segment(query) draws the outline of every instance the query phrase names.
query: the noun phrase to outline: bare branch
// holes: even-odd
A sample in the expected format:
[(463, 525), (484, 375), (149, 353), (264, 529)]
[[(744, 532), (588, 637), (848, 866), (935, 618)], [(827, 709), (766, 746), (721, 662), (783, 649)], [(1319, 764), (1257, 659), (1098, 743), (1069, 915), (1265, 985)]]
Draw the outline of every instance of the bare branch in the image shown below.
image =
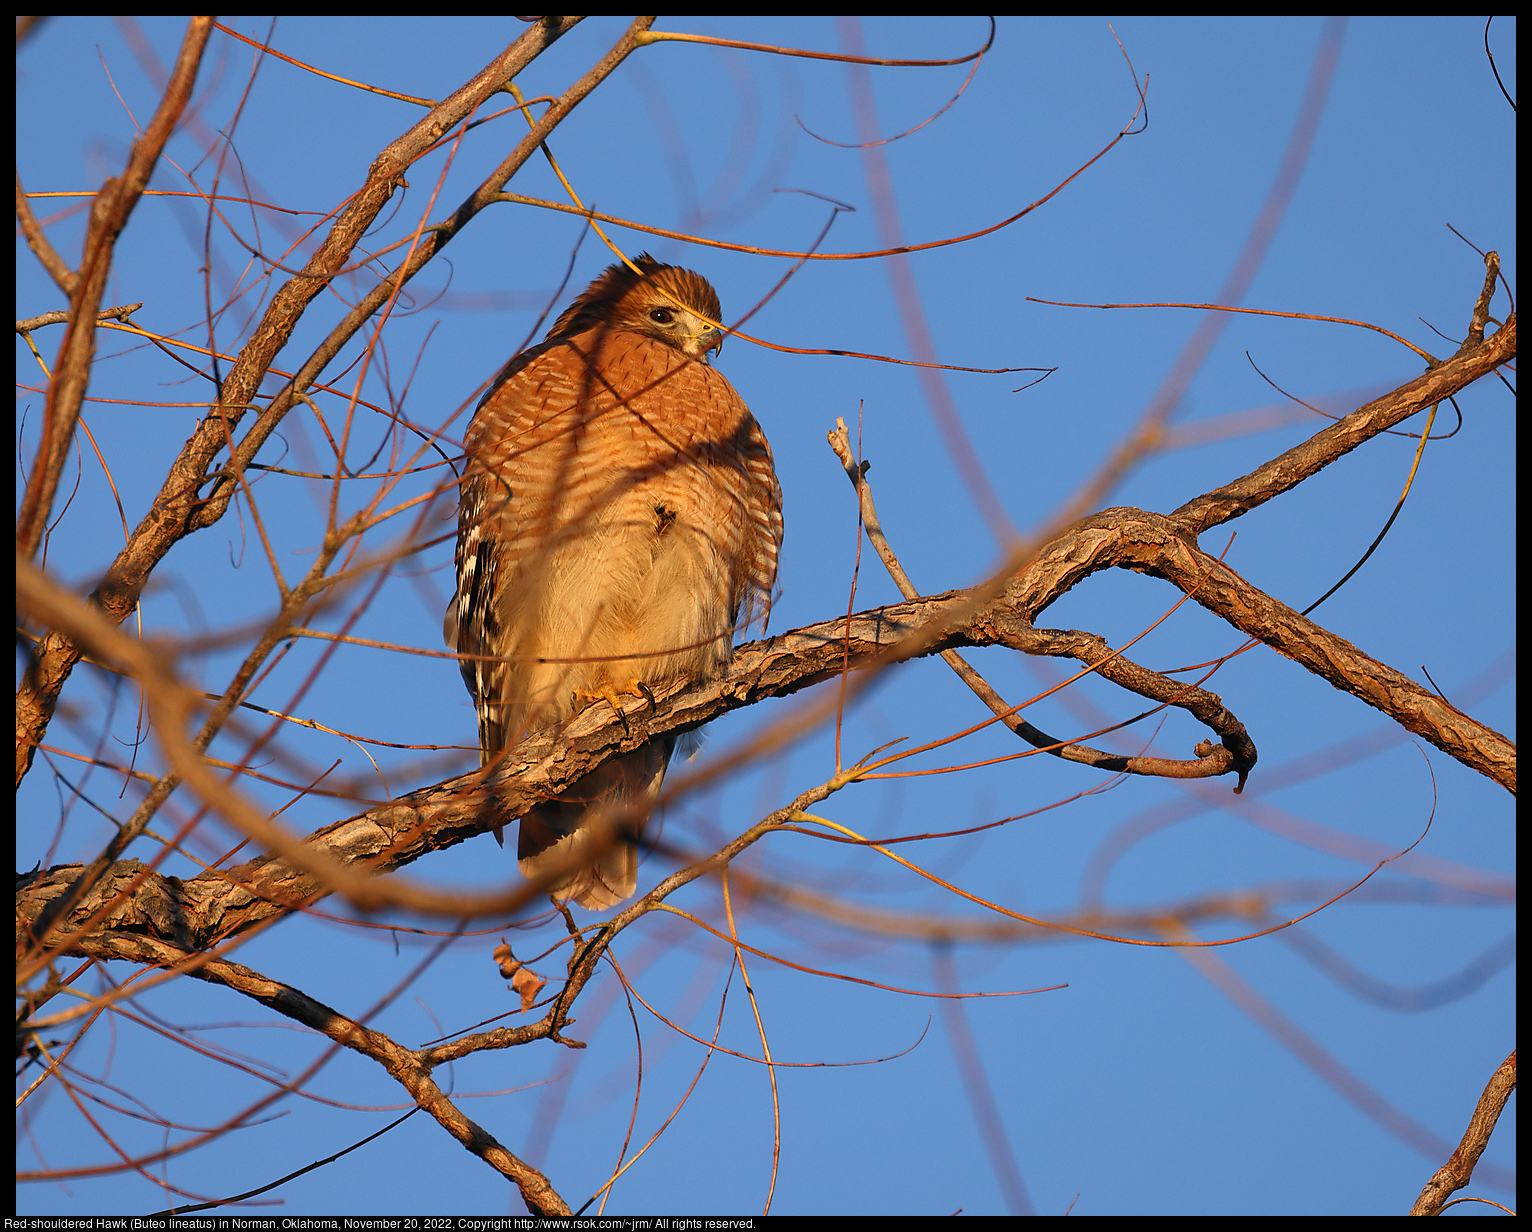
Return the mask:
[[(85, 241), (82, 264), (71, 293), (70, 322), (52, 373), (42, 436), (18, 517), (17, 544), (23, 556), (30, 559), (38, 551), (73, 438), (94, 358), (96, 321), (112, 263), (115, 246), (189, 100), (212, 25), (212, 17), (192, 17), (175, 68), (155, 116), (131, 150), (122, 176), (108, 180), (96, 195)], [(18, 203), (22, 200), (18, 177)]]
[(1194, 536), (1239, 516), (1289, 490), (1375, 436), (1462, 390), (1474, 381), (1516, 358), (1516, 321), (1513, 313), (1492, 337), (1465, 346), (1456, 355), (1407, 384), (1349, 414), (1309, 439), (1245, 476), (1182, 505), (1170, 517)]
[[(1129, 685), (1134, 691), (1168, 704), (1185, 706), (1234, 745), (1199, 745), (1196, 759), (1187, 761), (1142, 756), (1128, 757), (1057, 739), (1025, 721), (956, 650), (942, 650), (941, 657), (1006, 726), (1027, 742), (1058, 757), (1109, 772), (1180, 778), (1215, 777), (1236, 769), (1240, 774), (1238, 792), (1256, 759), (1256, 752), (1242, 725), (1224, 710), (1218, 697), (1191, 686), (1183, 686), (1113, 653), (1102, 638), (1070, 631), (1046, 634), (1052, 644), (1046, 650), (1039, 647), (1032, 652), (1073, 657), (1096, 668), (1104, 677)], [(870, 463), (855, 463), (844, 421), (837, 419), (837, 429), (828, 438), (858, 495), (866, 533), (898, 588), (907, 599), (917, 599), (917, 591), (893, 553), (879, 522), (866, 474)]]
[(1223, 563), (1199, 550), (1178, 519), (1119, 507), (1087, 519), (1047, 548), (1035, 566), (1018, 575), (1006, 592), (1017, 611), (1031, 615), (1053, 601), (1063, 577), (1081, 578), (1103, 567), (1126, 567), (1164, 578), (1220, 618), (1278, 650), (1343, 691), (1349, 692), (1471, 767), (1515, 793), (1515, 745), (1502, 735), (1455, 709), (1442, 698), (1251, 585)]
[[(280, 419), (293, 397), (319, 374), (312, 360), (289, 386), (286, 397), (263, 412), (259, 426), (242, 443), (240, 463), (226, 475), (208, 473), (214, 458), (225, 448), (257, 394), (275, 355), (286, 345), (308, 305), (345, 266), (353, 250), (391, 198), (408, 167), (436, 144), (441, 135), (466, 118), (580, 19), (544, 17), (482, 71), (383, 150), (370, 167), (366, 181), (344, 206), (327, 236), (302, 270), (279, 289), (220, 389), (220, 401), (185, 444), (149, 510), (92, 594), (92, 600), (116, 623), (127, 618), (158, 562), (186, 535), (218, 520), (238, 486), (233, 480)], [(60, 691), (79, 657), (80, 649), (54, 630), (34, 648), (17, 702), (17, 783), (21, 782), (50, 720)], [(215, 505), (196, 494), (209, 481), (223, 480)], [(348, 316), (353, 332), (367, 317)], [(90, 308), (93, 314), (100, 297), (99, 290)]]
[[(69, 313), (63, 310), (58, 310), (16, 322), (16, 332), (23, 334), (48, 325), (68, 323)], [(131, 315), (143, 307), (142, 302), (101, 310), (97, 315), (97, 321), (115, 320), (128, 321)]]
[[(291, 986), (269, 978), (248, 967), (215, 958), (185, 971), (189, 976), (232, 989), (380, 1064), (409, 1094), (413, 1100), (467, 1149), (517, 1185), (530, 1210), (541, 1215), (568, 1215), (569, 1209), (543, 1174), (509, 1151), (484, 1129), (462, 1113), (436, 1084), (431, 1072), (434, 1062), (427, 1052), (403, 1048), (390, 1037), (344, 1015)], [(175, 966), (187, 957), (170, 944), (139, 936), (113, 955), (151, 966)], [(134, 1163), (153, 1163), (196, 1146), (223, 1133), (221, 1127)], [(101, 1168), (49, 1171), (49, 1179), (99, 1174)], [(33, 1179), (23, 1172), (17, 1179)]]
[[(390, 905), (457, 916), (516, 910), (541, 890), (532, 883), (488, 896), (445, 893), (341, 871), (360, 861), (375, 873), (400, 867), (432, 851), (510, 822), (533, 804), (556, 795), (597, 764), (666, 732), (694, 728), (727, 711), (794, 692), (839, 675), (965, 646), (1003, 645), (1028, 653), (1075, 656), (1115, 682), (1156, 701), (1184, 707), (1224, 738), (1225, 744), (1199, 746), (1198, 757), (1245, 773), (1254, 762), (1254, 748), (1242, 726), (1216, 695), (1184, 686), (1125, 661), (1092, 634), (1035, 629), (1033, 619), (1078, 582), (1100, 569), (1124, 567), (1165, 578), (1209, 610), (1383, 712), (1466, 764), (1515, 791), (1515, 745), (1418, 684), (1266, 595), (1200, 549), (1180, 518), (1115, 508), (1078, 523), (1045, 547), (1025, 568), (970, 592), (950, 592), (811, 626), (740, 648), (722, 677), (690, 687), (679, 681), (657, 692), (655, 710), (633, 719), (596, 704), (559, 727), (532, 732), (487, 777), (481, 772), (426, 788), (315, 833), (301, 843), (264, 821), (208, 777), (190, 746), (171, 760), (207, 800), (281, 854), (182, 883), (172, 893), (180, 938), (195, 947), (232, 934), (225, 919), (232, 896), (239, 901), (237, 932), (338, 889), (366, 910)], [(1513, 317), (1493, 338), (1325, 430), (1289, 455), (1318, 450), (1342, 427), (1344, 440), (1358, 442), (1394, 423), (1423, 396), (1436, 402), (1505, 360), (1499, 342), (1514, 343)], [(143, 650), (23, 572), (23, 607), (47, 601), (48, 622), (90, 629), (104, 656), (137, 666), (171, 714), (180, 715), (177, 689)], [(125, 865), (134, 886), (108, 899), (89, 892), (67, 913), (75, 935), (94, 913), (119, 910), (150, 884)], [(79, 875), (56, 869), (37, 890), (42, 897), (19, 916), (29, 924)], [(171, 753), (184, 739), (173, 724), (160, 732)], [(108, 890), (123, 879), (93, 872)], [(67, 949), (84, 941), (77, 934), (62, 943)], [(1207, 508), (1206, 497), (1182, 508)]]
[(1450, 1194), (1470, 1183), (1476, 1165), (1492, 1134), (1499, 1116), (1516, 1085), (1516, 1054), (1514, 1049), (1491, 1078), (1480, 1098), (1459, 1145), (1448, 1160), (1427, 1183), (1409, 1213), (1413, 1216), (1434, 1216), (1439, 1215)]
[[(16, 177), (16, 210), (18, 222), (30, 248), (65, 295), (72, 298), (78, 285), (78, 276), (72, 271), (47, 238), (33, 212), (21, 182), (19, 170)], [(68, 315), (64, 314), (61, 319), (67, 321)]]

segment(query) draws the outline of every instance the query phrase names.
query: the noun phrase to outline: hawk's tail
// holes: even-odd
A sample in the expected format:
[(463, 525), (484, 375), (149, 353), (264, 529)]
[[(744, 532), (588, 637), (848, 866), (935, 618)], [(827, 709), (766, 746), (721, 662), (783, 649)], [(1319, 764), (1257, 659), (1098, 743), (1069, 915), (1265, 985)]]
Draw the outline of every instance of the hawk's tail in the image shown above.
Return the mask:
[[(640, 834), (661, 785), (676, 739), (667, 736), (609, 761), (585, 775), (560, 796), (528, 811), (521, 819), (517, 867), (529, 880), (547, 875), (550, 869), (579, 864), (549, 887), (551, 893), (593, 911), (607, 910), (635, 894), (637, 859), (636, 835)], [(643, 810), (624, 817), (628, 807)]]

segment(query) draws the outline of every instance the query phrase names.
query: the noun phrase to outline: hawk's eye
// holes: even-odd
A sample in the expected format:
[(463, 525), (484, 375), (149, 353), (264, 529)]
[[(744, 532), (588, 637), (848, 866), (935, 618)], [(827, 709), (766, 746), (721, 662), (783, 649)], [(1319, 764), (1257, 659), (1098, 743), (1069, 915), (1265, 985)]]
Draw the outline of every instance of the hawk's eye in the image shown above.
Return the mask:
[(655, 323), (661, 325), (669, 325), (674, 320), (674, 313), (672, 309), (660, 307), (649, 310), (649, 316), (650, 320)]

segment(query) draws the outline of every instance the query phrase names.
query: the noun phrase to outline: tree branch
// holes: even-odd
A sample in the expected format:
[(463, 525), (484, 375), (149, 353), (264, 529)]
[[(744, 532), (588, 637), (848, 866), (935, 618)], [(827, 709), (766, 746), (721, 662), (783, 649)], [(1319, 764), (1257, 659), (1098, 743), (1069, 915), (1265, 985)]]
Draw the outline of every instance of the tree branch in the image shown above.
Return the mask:
[[(544, 1215), (569, 1215), (568, 1207), (544, 1175), (511, 1152), (457, 1108), (434, 1081), (431, 1068), (438, 1063), (425, 1051), (404, 1048), (386, 1035), (348, 1017), (291, 986), (269, 978), (252, 969), (220, 958), (213, 958), (184, 970), (186, 975), (232, 989), (380, 1064), (409, 1094), (412, 1099), (467, 1149), (517, 1185), (531, 1212)], [(155, 967), (174, 967), (187, 959), (179, 947), (145, 936), (117, 939), (105, 957), (117, 957)], [(221, 1126), (144, 1159), (123, 1162), (121, 1168), (151, 1164), (223, 1135), (227, 1127)], [(49, 1171), (48, 1178), (58, 1180), (81, 1172)], [(90, 1169), (86, 1174), (97, 1175), (101, 1169)]]
[[(151, 174), (190, 97), (213, 21), (209, 15), (191, 18), (178, 60), (154, 117), (132, 147), (122, 176), (106, 180), (94, 199), (79, 272), (72, 275), (70, 319), (50, 381), (42, 436), (18, 516), (17, 549), (29, 560), (40, 548), (58, 484), (73, 441), (95, 351), (96, 324), (117, 241), (149, 181)], [(39, 254), (57, 281), (60, 276), (44, 253)], [(18, 214), (25, 204), (18, 177)]]
[[(1035, 647), (1031, 652), (1072, 657), (1096, 669), (1098, 673), (1164, 705), (1182, 705), (1218, 731), (1228, 745), (1201, 744), (1193, 761), (1142, 756), (1128, 757), (1057, 739), (1024, 720), (956, 650), (943, 650), (940, 656), (1006, 726), (1028, 743), (1058, 757), (1109, 772), (1180, 778), (1216, 777), (1233, 770), (1239, 773), (1238, 793), (1257, 758), (1255, 747), (1240, 723), (1224, 710), (1218, 697), (1193, 686), (1180, 685), (1111, 651), (1103, 638), (1071, 631), (1048, 631), (1053, 647)], [(881, 528), (866, 475), (870, 462), (855, 463), (844, 421), (837, 419), (837, 429), (828, 438), (858, 495), (865, 532), (905, 599), (916, 599), (918, 592), (898, 561)]]
[(1410, 1211), (1411, 1216), (1438, 1216), (1450, 1194), (1467, 1185), (1471, 1180), (1476, 1165), (1492, 1134), (1499, 1116), (1516, 1085), (1516, 1054), (1514, 1049), (1491, 1078), (1480, 1098), (1460, 1143), (1448, 1160), (1427, 1183)]
[(1375, 436), (1394, 427), (1415, 414), (1454, 395), (1474, 381), (1516, 358), (1516, 320), (1514, 312), (1495, 335), (1466, 345), (1458, 354), (1403, 386), (1349, 414), (1302, 443), (1241, 478), (1188, 502), (1169, 515), (1179, 526), (1196, 535), (1247, 512), (1289, 490)]
[[(370, 167), (366, 181), (341, 210), (331, 230), (301, 271), (279, 288), (219, 390), (219, 404), (199, 424), (172, 465), (149, 510), (90, 597), (111, 620), (119, 623), (131, 613), (154, 568), (182, 537), (213, 523), (197, 491), (217, 475), (207, 473), (216, 455), (230, 443), (277, 353), (285, 346), (310, 303), (345, 266), (356, 244), (368, 232), (410, 165), (433, 147), (443, 134), (472, 113), (580, 19), (575, 18), (542, 18), (481, 72), (383, 150)], [(61, 690), (82, 652), (63, 634), (53, 630), (34, 647), (17, 699), (17, 783), (21, 782), (50, 721)], [(292, 401), (290, 396), (282, 407), (270, 406), (261, 414), (266, 426), (256, 435), (264, 441)], [(230, 482), (220, 494), (219, 516), (235, 490)], [(92, 300), (92, 320), (101, 296)]]
[[(279, 853), (183, 881), (154, 875), (134, 860), (117, 864), (69, 910), (49, 948), (97, 954), (100, 936), (122, 930), (161, 936), (188, 951), (207, 948), (338, 890), (367, 911), (388, 907), (460, 917), (519, 910), (546, 887), (530, 882), (487, 895), (446, 892), (375, 876), (514, 820), (533, 804), (554, 797), (599, 763), (668, 732), (695, 728), (724, 713), (852, 672), (868, 673), (907, 659), (967, 646), (1006, 646), (1026, 653), (1074, 656), (1135, 693), (1187, 709), (1226, 742), (1198, 750), (1199, 757), (1226, 756), (1232, 769), (1254, 763), (1254, 748), (1239, 721), (1215, 694), (1187, 687), (1121, 659), (1093, 634), (1034, 628), (1035, 617), (1094, 571), (1122, 567), (1164, 578), (1229, 623), (1264, 642), (1514, 791), (1515, 751), (1509, 740), (1266, 594), (1196, 546), (1191, 528), (1178, 518), (1119, 507), (1070, 527), (1008, 578), (808, 626), (740, 648), (718, 679), (658, 688), (652, 712), (619, 717), (602, 701), (560, 725), (531, 732), (490, 771), (478, 771), (384, 802), (300, 840), (270, 823), (190, 764), (184, 749), (171, 758), (205, 800)], [(144, 650), (75, 602), (73, 609), (51, 584), (45, 588), (50, 623), (68, 622), (108, 660), (137, 666), (154, 700), (170, 688)], [(78, 865), (26, 877), (18, 897), (19, 942), (31, 949), (40, 914), (81, 877)], [(1514, 318), (1494, 337), (1420, 379), (1448, 376), (1459, 388), (1507, 358), (1496, 344), (1514, 341)], [(1346, 418), (1378, 431), (1397, 405), (1421, 397), (1418, 380)], [(763, 752), (763, 742), (680, 781), (693, 787), (717, 769)], [(21, 607), (37, 601), (28, 571), (21, 570)], [(156, 730), (171, 751), (186, 738), (162, 724)], [(820, 717), (812, 712), (789, 727), (793, 734)], [(1446, 398), (1449, 389), (1433, 384), (1429, 397)]]
[[(901, 647), (917, 641), (917, 654), (937, 653), (951, 646), (1009, 645), (1017, 649), (1054, 642), (1059, 635), (1036, 630), (995, 604), (974, 611), (966, 592), (952, 592), (814, 625), (741, 647), (721, 677), (701, 683), (676, 682), (655, 689), (656, 709), (621, 719), (602, 701), (560, 725), (530, 732), (489, 775), (479, 770), (376, 805), (363, 813), (323, 828), (302, 841), (314, 854), (297, 862), (269, 854), (240, 866), (180, 881), (151, 873), (136, 861), (118, 862), (58, 923), (72, 935), (49, 942), (71, 952), (92, 953), (94, 933), (141, 929), (192, 950), (209, 947), (345, 886), (347, 897), (359, 897), (355, 877), (337, 879), (328, 870), (350, 866), (368, 874), (366, 909), (390, 906), (457, 916), (514, 911), (540, 895), (544, 886), (523, 882), (496, 894), (440, 893), (373, 877), (512, 821), (533, 804), (556, 795), (592, 768), (663, 733), (697, 728), (721, 714), (837, 678), (849, 658), (850, 671), (862, 671), (901, 659)], [(83, 871), (73, 864), (30, 877), (18, 902), (18, 924), (27, 933), (53, 899), (67, 892)], [(93, 647), (109, 659), (123, 652), (113, 644)], [(81, 935), (82, 924), (99, 914), (100, 919)], [(162, 741), (175, 738), (156, 726)]]
[[(51, 243), (36, 218), (23, 187), (18, 170), (16, 177), (16, 212), (19, 225), (31, 249), (45, 269), (66, 296), (72, 298), (78, 285), (78, 275), (72, 271)], [(60, 322), (68, 320), (68, 313), (62, 313)]]

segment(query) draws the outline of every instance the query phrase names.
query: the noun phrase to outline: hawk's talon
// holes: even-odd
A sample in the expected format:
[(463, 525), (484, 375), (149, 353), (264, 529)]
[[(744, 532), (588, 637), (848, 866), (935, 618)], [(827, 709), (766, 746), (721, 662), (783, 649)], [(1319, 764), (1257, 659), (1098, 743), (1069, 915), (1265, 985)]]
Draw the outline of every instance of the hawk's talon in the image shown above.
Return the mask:
[(631, 737), (632, 733), (627, 716), (619, 700), (619, 694), (642, 696), (648, 700), (651, 709), (655, 708), (655, 699), (647, 684), (636, 679), (625, 682), (603, 682), (593, 689), (579, 688), (572, 691), (571, 698), (576, 711), (603, 699), (608, 702), (624, 727), (625, 735)]

